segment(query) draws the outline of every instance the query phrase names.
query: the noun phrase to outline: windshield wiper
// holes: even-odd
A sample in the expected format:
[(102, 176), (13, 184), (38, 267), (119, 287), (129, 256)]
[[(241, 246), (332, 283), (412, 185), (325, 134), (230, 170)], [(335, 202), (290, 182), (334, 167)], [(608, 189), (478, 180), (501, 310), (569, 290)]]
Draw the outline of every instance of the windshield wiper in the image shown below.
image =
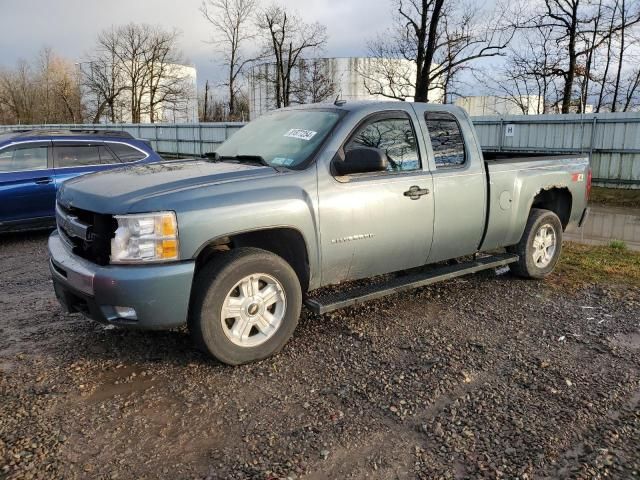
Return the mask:
[(206, 154), (207, 159), (214, 162), (231, 161), (236, 161), (240, 163), (257, 163), (265, 166), (272, 167), (262, 156), (258, 155), (246, 155), (224, 156), (220, 155), (215, 152)]

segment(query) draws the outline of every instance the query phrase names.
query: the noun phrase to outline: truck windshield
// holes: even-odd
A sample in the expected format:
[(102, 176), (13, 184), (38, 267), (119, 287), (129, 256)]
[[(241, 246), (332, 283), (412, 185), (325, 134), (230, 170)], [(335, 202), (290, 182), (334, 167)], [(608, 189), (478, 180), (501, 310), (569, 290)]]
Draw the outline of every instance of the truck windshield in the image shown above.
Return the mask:
[(263, 116), (251, 122), (235, 133), (215, 151), (221, 159), (236, 158), (242, 162), (241, 158), (260, 157), (271, 166), (278, 167), (295, 168), (303, 164), (317, 149), (340, 118), (340, 114), (336, 112), (319, 110), (293, 110), (274, 112)]

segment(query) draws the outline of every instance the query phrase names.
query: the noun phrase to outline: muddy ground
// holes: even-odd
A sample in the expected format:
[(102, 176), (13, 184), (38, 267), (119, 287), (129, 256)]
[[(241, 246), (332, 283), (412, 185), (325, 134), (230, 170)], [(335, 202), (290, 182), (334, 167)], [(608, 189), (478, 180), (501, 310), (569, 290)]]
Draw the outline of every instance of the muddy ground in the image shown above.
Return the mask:
[(569, 292), (554, 285), (553, 279), (535, 283), (489, 272), (406, 293), (322, 317), (305, 312), (295, 336), (281, 354), (257, 364), (233, 368), (218, 364), (194, 350), (185, 331), (155, 333), (113, 330), (61, 311), (53, 295), (47, 267), (46, 233), (3, 236), (0, 240), (0, 478), (120, 478), (230, 478), (382, 478), (632, 478), (640, 476), (640, 291), (617, 285), (594, 285)]

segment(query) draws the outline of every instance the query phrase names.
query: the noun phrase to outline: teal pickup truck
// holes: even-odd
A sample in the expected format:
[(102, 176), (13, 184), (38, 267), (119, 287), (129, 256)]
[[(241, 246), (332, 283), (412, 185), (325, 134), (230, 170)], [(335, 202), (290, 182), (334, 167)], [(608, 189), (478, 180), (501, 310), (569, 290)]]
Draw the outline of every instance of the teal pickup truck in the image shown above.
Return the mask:
[[(58, 299), (70, 312), (80, 312), (98, 321), (125, 327), (162, 330), (187, 324), (196, 345), (225, 363), (240, 364), (265, 358), (281, 349), (294, 332), (303, 304), (318, 314), (392, 293), (507, 264), (518, 277), (541, 278), (551, 273), (560, 255), (563, 231), (581, 224), (585, 217), (591, 179), (588, 156), (482, 153), (472, 123), (463, 110), (450, 106), (403, 102), (337, 102), (333, 104), (303, 105), (274, 111), (244, 126), (206, 159), (184, 162), (141, 165), (93, 174), (65, 182), (58, 193), (56, 211), (58, 229), (49, 237), (50, 267)], [(323, 287), (376, 276), (377, 280), (344, 289)], [(463, 256), (468, 260), (443, 263)]]

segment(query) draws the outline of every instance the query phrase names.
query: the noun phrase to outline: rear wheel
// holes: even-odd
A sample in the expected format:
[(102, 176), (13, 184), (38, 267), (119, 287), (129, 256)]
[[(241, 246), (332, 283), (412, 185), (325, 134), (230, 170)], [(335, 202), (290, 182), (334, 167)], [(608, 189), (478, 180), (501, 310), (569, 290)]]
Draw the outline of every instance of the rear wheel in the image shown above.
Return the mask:
[(510, 268), (516, 275), (526, 278), (544, 278), (552, 272), (560, 256), (562, 244), (562, 225), (557, 215), (549, 210), (539, 209), (532, 209), (522, 237), (518, 244), (508, 248), (510, 252), (518, 254), (519, 258), (518, 262), (510, 264)]
[(203, 268), (196, 278), (189, 322), (190, 333), (195, 342), (201, 349), (225, 363), (236, 365), (266, 358), (280, 350), (292, 335), (297, 325), (302, 303), (302, 295), (298, 277), (287, 262), (275, 254), (255, 248), (242, 248), (221, 254)]

